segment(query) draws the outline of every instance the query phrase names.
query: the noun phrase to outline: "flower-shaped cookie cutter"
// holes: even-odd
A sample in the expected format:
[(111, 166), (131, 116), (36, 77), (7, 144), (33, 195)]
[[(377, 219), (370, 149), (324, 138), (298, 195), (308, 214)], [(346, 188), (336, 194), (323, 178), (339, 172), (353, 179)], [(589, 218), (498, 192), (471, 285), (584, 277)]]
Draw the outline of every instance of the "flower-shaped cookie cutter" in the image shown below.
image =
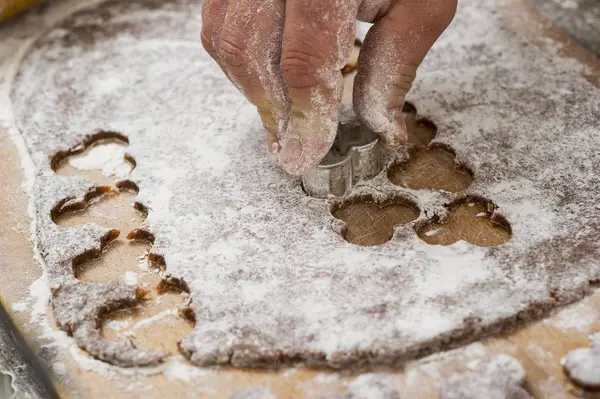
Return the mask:
[(381, 146), (376, 134), (357, 120), (339, 124), (336, 138), (329, 152), (319, 165), (304, 175), (302, 181), (305, 192), (310, 196), (318, 198), (338, 197), (347, 194), (357, 182), (375, 177), (383, 169), (380, 157)]

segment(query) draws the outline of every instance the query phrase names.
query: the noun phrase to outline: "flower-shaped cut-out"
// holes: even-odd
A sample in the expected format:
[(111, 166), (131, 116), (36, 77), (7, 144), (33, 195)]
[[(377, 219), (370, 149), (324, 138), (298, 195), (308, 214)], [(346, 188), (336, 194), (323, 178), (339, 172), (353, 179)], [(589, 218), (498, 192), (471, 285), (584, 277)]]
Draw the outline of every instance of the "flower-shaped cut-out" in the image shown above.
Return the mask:
[(409, 201), (402, 198), (398, 198), (383, 202), (378, 202), (369, 196), (363, 196), (334, 206), (331, 212), (334, 217), (345, 222), (345, 228), (343, 234), (344, 238), (349, 242), (357, 245), (366, 246), (371, 246), (383, 244), (391, 239), (394, 231), (394, 227), (412, 222), (418, 218), (420, 211), (418, 207)]
[[(387, 178), (393, 185), (412, 190), (438, 190), (459, 195), (449, 205), (445, 205), (447, 212), (443, 215), (434, 215), (427, 220), (419, 220), (413, 228), (422, 240), (431, 245), (450, 245), (460, 241), (464, 241), (482, 247), (492, 247), (504, 244), (511, 238), (512, 231), (509, 222), (496, 212), (496, 207), (492, 201), (474, 195), (460, 194), (469, 188), (475, 179), (472, 171), (457, 161), (455, 151), (450, 147), (440, 144), (430, 144), (437, 133), (437, 127), (427, 119), (417, 117), (417, 109), (410, 103), (405, 103), (403, 111), (409, 135), (407, 160), (393, 163), (387, 168)], [(358, 245), (369, 246), (382, 244), (392, 239), (394, 226), (408, 223), (418, 218), (419, 214), (418, 207), (409, 205), (409, 201), (399, 201), (377, 202), (363, 196), (358, 198), (352, 198), (334, 206), (331, 210), (332, 216), (347, 223), (342, 232), (347, 241)], [(351, 135), (345, 136), (345, 140), (337, 140), (324, 164), (338, 165), (342, 161), (350, 159), (348, 153), (357, 149), (361, 139), (360, 130), (356, 129)], [(339, 191), (345, 194), (351, 186), (349, 182)], [(329, 184), (335, 177), (328, 175)], [(351, 170), (345, 178), (351, 180)]]
[(388, 179), (394, 184), (403, 187), (416, 190), (427, 189), (431, 189), (442, 190), (455, 193), (465, 190), (473, 183), (473, 175), (470, 170), (457, 162), (455, 153), (450, 149), (439, 145), (435, 145), (428, 148), (416, 148), (410, 151), (410, 157), (408, 161), (390, 166), (388, 173)]
[(507, 242), (511, 236), (511, 228), (505, 218), (495, 213), (496, 207), (491, 202), (481, 198), (467, 197), (458, 200), (447, 206), (448, 214), (443, 220), (435, 218), (415, 228), (420, 238), (431, 245), (450, 245), (460, 241), (465, 241), (477, 246), (486, 247), (498, 246)]

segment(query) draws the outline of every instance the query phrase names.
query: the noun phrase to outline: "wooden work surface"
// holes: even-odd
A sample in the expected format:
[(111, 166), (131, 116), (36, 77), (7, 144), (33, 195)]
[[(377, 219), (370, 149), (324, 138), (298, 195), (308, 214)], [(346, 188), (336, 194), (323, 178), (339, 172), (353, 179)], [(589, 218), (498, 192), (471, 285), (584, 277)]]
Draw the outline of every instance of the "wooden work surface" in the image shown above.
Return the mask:
[[(402, 398), (438, 398), (438, 382), (454, 373), (466, 370), (469, 362), (494, 353), (505, 353), (520, 359), (527, 372), (527, 390), (536, 398), (600, 397), (600, 394), (584, 393), (569, 383), (563, 373), (560, 361), (570, 350), (588, 346), (588, 334), (600, 331), (600, 290), (576, 304), (560, 310), (547, 319), (533, 323), (505, 336), (488, 338), (467, 347), (410, 363), (402, 370), (381, 370), (396, 374), (397, 388)], [(224, 398), (244, 387), (267, 386), (277, 398), (307, 398), (344, 392), (356, 374), (327, 372), (322, 370), (289, 369), (278, 371), (247, 371), (224, 369), (213, 369), (199, 373), (187, 381), (151, 371), (121, 370), (102, 368), (80, 351), (74, 349), (70, 351), (59, 350), (51, 365), (56, 373), (64, 375), (58, 387), (65, 398), (77, 393), (84, 397), (209, 397)], [(30, 222), (27, 212), (28, 199), (22, 189), (23, 175), (17, 151), (7, 132), (0, 129), (0, 224), (0, 264), (3, 274), (1, 293), (5, 304), (15, 304), (27, 297), (30, 285), (41, 276), (41, 269), (34, 259), (30, 240)], [(553, 42), (551, 50), (555, 52), (557, 42), (561, 43), (561, 53), (576, 58), (588, 67), (584, 77), (600, 88), (600, 65), (596, 59), (577, 45), (563, 32), (554, 28), (524, 0), (517, 0), (503, 9), (509, 26), (527, 37), (530, 42), (543, 48)], [(136, 340), (141, 346), (160, 347), (163, 342), (172, 342), (182, 335), (182, 329), (190, 328), (179, 320), (172, 323), (155, 324), (151, 327), (137, 332)], [(120, 273), (125, 255), (140, 252), (139, 248), (118, 246), (94, 266), (94, 273)], [(15, 322), (28, 329), (29, 312), (14, 313)], [(29, 334), (33, 347), (39, 347), (39, 330), (35, 330)], [(121, 206), (122, 218), (129, 217), (131, 210)], [(137, 314), (127, 316), (142, 317), (152, 309), (143, 309)], [(114, 321), (125, 316), (121, 314), (110, 316)], [(117, 202), (126, 197), (110, 199)]]

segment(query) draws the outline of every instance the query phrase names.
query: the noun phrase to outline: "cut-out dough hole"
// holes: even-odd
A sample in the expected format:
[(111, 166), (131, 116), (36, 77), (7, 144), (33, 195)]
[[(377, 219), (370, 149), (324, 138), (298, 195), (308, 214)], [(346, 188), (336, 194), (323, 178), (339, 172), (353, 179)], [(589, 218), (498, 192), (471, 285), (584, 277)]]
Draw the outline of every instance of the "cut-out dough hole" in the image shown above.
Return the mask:
[(188, 306), (184, 306), (179, 309), (178, 313), (181, 318), (185, 320), (193, 327), (195, 326), (196, 322), (196, 317), (194, 312), (192, 308)]
[(112, 243), (118, 238), (120, 234), (120, 230), (110, 230), (102, 239), (100, 245), (100, 249), (90, 249), (76, 256), (72, 260), (72, 267), (75, 275), (78, 279), (85, 267), (83, 266), (87, 264), (101, 258), (103, 254)]
[(418, 148), (411, 151), (410, 158), (407, 162), (400, 163), (392, 166), (388, 171), (388, 178), (393, 184), (407, 188), (418, 190), (423, 189), (438, 189), (456, 193), (466, 189), (473, 183), (473, 176), (470, 170), (456, 162), (454, 151), (440, 146), (435, 146), (427, 149)]
[(166, 270), (166, 262), (163, 256), (158, 254), (153, 253), (149, 253), (147, 257), (149, 263), (155, 268), (162, 271)]
[(414, 146), (418, 146), (425, 147), (429, 145), (435, 137), (437, 133), (437, 127), (434, 123), (427, 119), (418, 117), (416, 107), (412, 104), (406, 101), (402, 109), (407, 130), (407, 140), (406, 144)]
[(124, 180), (117, 182), (116, 185), (115, 185), (120, 192), (125, 192), (132, 193), (137, 195), (139, 192), (139, 188), (137, 184), (130, 180)]
[(346, 227), (343, 235), (346, 241), (357, 245), (366, 246), (380, 245), (390, 240), (393, 236), (394, 227), (400, 225), (406, 224), (413, 221), (418, 218), (420, 211), (417, 206), (407, 200), (400, 198), (381, 203), (375, 202), (372, 197), (368, 196), (357, 199), (351, 200), (349, 202), (334, 206), (331, 211), (332, 215), (336, 218), (345, 222)]
[(127, 240), (142, 241), (147, 242), (152, 244), (155, 242), (155, 238), (153, 234), (146, 230), (141, 228), (136, 228), (129, 232), (127, 236)]
[(408, 136), (407, 140), (407, 144), (412, 145), (425, 147), (430, 144), (435, 137), (437, 133), (437, 129), (436, 125), (432, 122), (426, 119), (417, 119), (419, 120), (407, 119), (407, 132)]
[(417, 111), (416, 107), (411, 103), (407, 101), (404, 102), (402, 111), (405, 115), (408, 114), (412, 114), (416, 115)]
[(125, 162), (130, 165), (131, 170), (135, 169), (137, 167), (137, 163), (135, 159), (129, 154), (125, 153), (123, 157), (124, 162)]
[(129, 154), (125, 150), (129, 143), (128, 139), (124, 136), (114, 132), (103, 132), (92, 136), (84, 141), (84, 143), (66, 151), (60, 151), (53, 158), (51, 162), (51, 167), (57, 174), (67, 176), (85, 176), (101, 185), (109, 185), (114, 178), (125, 178), (136, 166), (136, 160)]
[[(190, 302), (188, 285), (183, 279), (167, 276), (162, 277), (155, 272), (149, 271), (144, 273), (138, 273), (139, 280), (134, 283), (147, 287), (156, 287), (156, 290), (148, 290), (144, 299), (134, 308), (130, 308), (108, 314), (102, 319), (102, 334), (106, 339), (113, 340), (133, 339), (145, 348), (152, 349), (165, 349), (174, 354), (178, 351), (178, 344), (183, 337), (191, 333), (195, 322), (195, 316), (193, 311), (189, 306)], [(162, 328), (155, 328), (158, 324)]]
[(114, 228), (124, 231), (131, 231), (144, 222), (147, 216), (147, 210), (143, 205), (136, 202), (132, 202), (136, 192), (125, 191), (118, 185), (119, 191), (111, 189), (107, 187), (99, 187), (90, 192), (81, 202), (74, 202), (68, 199), (61, 201), (54, 209), (51, 214), (52, 221), (62, 227), (72, 227), (92, 222), (107, 228)]
[(161, 295), (168, 292), (179, 293), (189, 293), (190, 291), (188, 286), (186, 282), (182, 279), (168, 275), (162, 278), (156, 287), (156, 291)]
[(469, 197), (455, 202), (448, 206), (448, 216), (442, 220), (433, 220), (415, 228), (419, 237), (430, 245), (450, 245), (460, 241), (465, 241), (481, 247), (494, 247), (508, 242), (511, 237), (511, 226), (505, 218), (495, 213), (495, 207), (491, 202), (484, 199)]
[(104, 143), (119, 143), (125, 146), (129, 146), (129, 139), (125, 136), (117, 132), (109, 131), (100, 131), (85, 138), (82, 143), (70, 149), (57, 152), (51, 159), (51, 168), (56, 172), (63, 162), (68, 158), (81, 153), (94, 146)]
[[(102, 333), (105, 338), (113, 341), (131, 339), (145, 349), (166, 349), (173, 353), (177, 350), (177, 343), (186, 335), (190, 333), (193, 326), (188, 318), (193, 317), (193, 311), (189, 308), (186, 314), (182, 314), (180, 309), (182, 302), (189, 305), (187, 286), (183, 280), (161, 276), (157, 270), (150, 270), (147, 264), (143, 265), (151, 245), (143, 241), (123, 242), (116, 239), (116, 234), (106, 236), (102, 243), (102, 250), (88, 251), (76, 258), (73, 262), (77, 277), (81, 280), (98, 283), (119, 280), (136, 287), (136, 298), (141, 301), (133, 307), (127, 306), (114, 310), (109, 310), (101, 317), (99, 322), (102, 327)], [(166, 337), (158, 337), (156, 330), (167, 331)], [(161, 290), (153, 290), (154, 286), (158, 288), (162, 284), (169, 286)], [(154, 328), (159, 324), (165, 328)]]
[(70, 213), (83, 211), (87, 209), (90, 202), (99, 199), (108, 194), (114, 194), (114, 191), (110, 187), (104, 186), (100, 186), (92, 189), (84, 196), (83, 200), (79, 201), (72, 197), (65, 198), (57, 203), (50, 212), (51, 219), (56, 223), (63, 216)]
[(67, 150), (60, 151), (55, 154), (50, 162), (51, 169), (56, 172), (64, 161), (65, 161), (69, 158), (87, 151), (91, 148), (103, 144), (113, 143), (121, 145), (125, 147), (129, 145), (129, 139), (120, 133), (105, 131), (101, 131), (85, 138), (82, 143)]
[(148, 273), (148, 269), (146, 255), (150, 248), (150, 244), (142, 242), (125, 242), (121, 240), (115, 240), (105, 247), (101, 253), (95, 253), (93, 257), (88, 257), (79, 261), (75, 270), (77, 278), (82, 281), (98, 283), (107, 282), (118, 280), (127, 280), (132, 278), (136, 281), (143, 278), (144, 273)]
[[(169, 293), (158, 295), (154, 292), (149, 292), (136, 307), (121, 310), (104, 315), (101, 320), (101, 331), (104, 338), (108, 340), (118, 341), (123, 340), (134, 340), (136, 344), (145, 349), (156, 350), (164, 349), (173, 354), (178, 352), (178, 342), (185, 336), (192, 332), (193, 327), (188, 320), (180, 316), (179, 309), (183, 297), (181, 294)], [(159, 324), (162, 328), (156, 328)]]

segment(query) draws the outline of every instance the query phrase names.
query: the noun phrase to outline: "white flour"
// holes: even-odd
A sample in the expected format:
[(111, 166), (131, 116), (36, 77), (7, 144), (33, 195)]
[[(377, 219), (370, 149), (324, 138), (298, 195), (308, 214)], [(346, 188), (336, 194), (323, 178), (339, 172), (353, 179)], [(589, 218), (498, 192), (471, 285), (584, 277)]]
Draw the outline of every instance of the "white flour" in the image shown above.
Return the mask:
[(85, 153), (71, 157), (67, 160), (71, 166), (81, 170), (101, 170), (104, 175), (108, 177), (114, 176), (121, 179), (127, 178), (132, 168), (124, 159), (126, 152), (124, 146), (116, 143), (107, 143), (109, 144), (98, 145), (93, 147)]

